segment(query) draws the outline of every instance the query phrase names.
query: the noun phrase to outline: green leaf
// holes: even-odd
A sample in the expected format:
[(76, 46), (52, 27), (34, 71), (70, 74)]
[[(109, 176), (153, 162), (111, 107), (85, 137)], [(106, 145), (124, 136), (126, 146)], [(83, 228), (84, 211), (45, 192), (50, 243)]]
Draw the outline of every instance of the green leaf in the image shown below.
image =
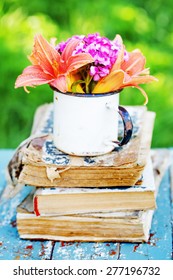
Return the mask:
[(85, 81), (81, 80), (78, 80), (74, 82), (71, 87), (72, 88), (72, 92), (76, 92), (76, 89), (77, 85), (81, 84), (85, 84)]

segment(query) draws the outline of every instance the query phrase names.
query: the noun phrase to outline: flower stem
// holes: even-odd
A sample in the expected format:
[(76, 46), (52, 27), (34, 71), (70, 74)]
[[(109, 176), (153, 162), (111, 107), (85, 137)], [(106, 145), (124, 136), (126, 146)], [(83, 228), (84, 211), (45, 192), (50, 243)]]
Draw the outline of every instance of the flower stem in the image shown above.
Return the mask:
[(86, 85), (86, 93), (91, 93), (90, 87), (90, 83), (91, 83), (93, 77), (88, 74), (87, 73), (86, 81), (85, 79)]

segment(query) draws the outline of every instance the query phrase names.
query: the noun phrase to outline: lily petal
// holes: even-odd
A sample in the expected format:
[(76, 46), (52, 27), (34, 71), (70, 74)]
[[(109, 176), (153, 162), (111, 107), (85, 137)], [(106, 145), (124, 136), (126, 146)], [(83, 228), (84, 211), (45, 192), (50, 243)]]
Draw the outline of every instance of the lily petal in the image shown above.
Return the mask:
[(128, 61), (124, 61), (121, 65), (121, 69), (131, 76), (138, 74), (140, 74), (141, 71), (143, 71), (145, 66), (146, 60), (145, 58), (139, 50), (136, 50), (129, 53), (129, 57)]
[(60, 60), (60, 54), (48, 43), (46, 39), (44, 39), (40, 34), (36, 36), (35, 37), (35, 41), (33, 51), (31, 55), (29, 57), (30, 61), (35, 65), (37, 64), (42, 68), (45, 73), (50, 74), (57, 74), (57, 66)]
[(53, 77), (52, 76), (45, 73), (42, 70), (39, 66), (33, 65), (35, 66), (29, 66), (26, 68), (25, 69), (21, 75), (19, 75), (15, 83), (15, 88), (21, 87), (24, 86), (30, 86), (32, 87), (38, 85), (50, 83), (53, 79)]
[(112, 71), (114, 71), (120, 69), (122, 62), (124, 59), (124, 53), (125, 47), (123, 46), (123, 42), (121, 37), (120, 35), (116, 35), (115, 39), (113, 39), (117, 41), (117, 39), (120, 46), (120, 50), (119, 51), (118, 56), (111, 70)]
[(68, 91), (67, 80), (66, 76), (64, 75), (59, 75), (58, 77), (49, 83), (49, 84), (55, 88), (56, 88), (62, 92), (66, 92)]
[(73, 52), (81, 40), (77, 39), (73, 38), (75, 39), (71, 39), (67, 44), (65, 48), (62, 53), (61, 58), (63, 61), (64, 59), (64, 62), (68, 61), (69, 57), (71, 57), (73, 53)]
[(71, 72), (87, 64), (94, 62), (94, 61), (93, 57), (89, 54), (86, 54), (82, 53), (77, 55), (71, 56), (68, 60), (68, 71)]
[(99, 81), (94, 88), (92, 92), (93, 93), (101, 93), (115, 91), (121, 89), (123, 85), (124, 77), (124, 72), (122, 70), (118, 70), (113, 72), (107, 76), (99, 80)]
[(144, 76), (136, 76), (138, 77), (133, 76), (126, 82), (124, 82), (125, 85), (130, 86), (141, 84), (149, 83), (150, 82), (154, 81), (158, 81), (158, 79), (152, 76), (148, 75)]

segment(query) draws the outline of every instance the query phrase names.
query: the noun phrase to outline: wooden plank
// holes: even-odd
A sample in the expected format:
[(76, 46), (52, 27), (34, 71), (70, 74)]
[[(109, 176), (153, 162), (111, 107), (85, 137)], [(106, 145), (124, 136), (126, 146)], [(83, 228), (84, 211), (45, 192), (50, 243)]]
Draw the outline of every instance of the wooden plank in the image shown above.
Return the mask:
[(4, 180), (6, 169), (6, 167), (8, 163), (12, 157), (14, 153), (14, 150), (10, 150), (11, 149), (7, 150), (0, 150), (0, 194), (5, 186), (5, 182)]
[[(170, 182), (171, 190), (170, 194), (171, 200), (171, 208), (172, 224), (172, 232), (173, 234), (173, 149), (171, 149), (171, 161), (172, 159), (171, 164), (172, 162), (170, 169)], [(172, 260), (173, 258), (173, 240), (172, 241)], [(173, 235), (172, 234), (172, 239), (173, 239)]]
[(173, 208), (173, 149), (171, 149), (171, 161), (172, 163), (170, 167), (170, 181), (171, 195), (171, 200), (172, 206)]
[(114, 260), (118, 259), (119, 253), (119, 243), (109, 242), (100, 243), (100, 242), (95, 243), (89, 242), (88, 243), (84, 242), (56, 242), (55, 245), (53, 252), (52, 259), (55, 260), (109, 260)]
[(149, 241), (145, 244), (130, 244), (122, 243), (120, 247), (120, 260), (126, 260), (128, 259), (133, 260), (137, 259), (140, 260), (146, 260), (150, 259), (159, 260), (170, 260), (172, 253), (172, 237), (171, 214), (170, 191), (170, 183), (169, 172), (167, 171), (164, 177), (160, 186), (158, 195), (157, 200), (157, 204), (158, 206), (155, 212), (153, 219), (150, 235)]
[[(27, 196), (32, 189), (32, 187), (24, 187), (16, 196), (11, 199), (5, 199), (1, 200), (0, 207), (0, 260), (7, 260), (18, 259), (25, 260), (30, 259), (34, 260), (45, 259), (51, 259), (52, 248), (54, 243), (50, 241), (46, 241), (42, 242), (38, 241), (21, 240), (19, 237), (16, 226), (16, 208), (19, 203)], [(0, 150), (0, 168), (1, 172), (0, 181), (0, 190), (2, 191), (5, 186), (5, 169), (7, 164), (9, 160), (12, 156), (13, 152), (12, 150)]]
[[(168, 171), (162, 181), (157, 200), (158, 208), (155, 213), (150, 237), (148, 244), (143, 244), (109, 243), (95, 243), (59, 242), (55, 243), (51, 241), (46, 241), (42, 242), (38, 241), (23, 240), (19, 239), (15, 223), (16, 207), (27, 194), (30, 188), (25, 188), (16, 196), (13, 199), (1, 202), (0, 209), (0, 260), (11, 259), (60, 259), (80, 259), (78, 260), (87, 259), (98, 259), (102, 260), (107, 259), (166, 259), (171, 259), (172, 244), (171, 211), (169, 182), (169, 176)], [(13, 151), (11, 150), (0, 150), (0, 170), (1, 174), (0, 179), (0, 192), (5, 185), (5, 181), (4, 177), (5, 171), (5, 167), (12, 155)]]

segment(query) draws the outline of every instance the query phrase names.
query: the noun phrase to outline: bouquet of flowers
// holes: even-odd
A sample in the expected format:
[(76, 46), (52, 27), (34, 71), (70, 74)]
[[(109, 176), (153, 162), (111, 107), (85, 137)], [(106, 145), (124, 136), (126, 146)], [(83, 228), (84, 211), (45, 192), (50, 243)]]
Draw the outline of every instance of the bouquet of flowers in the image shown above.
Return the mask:
[(89, 34), (89, 35), (73, 36), (66, 41), (55, 45), (55, 41), (50, 43), (39, 34), (35, 36), (33, 50), (29, 58), (32, 65), (25, 68), (22, 74), (17, 79), (15, 85), (16, 88), (23, 86), (27, 92), (26, 86), (31, 86), (31, 87), (43, 84), (48, 84), (54, 89), (63, 92), (67, 92), (89, 94), (110, 93), (108, 92), (119, 91), (126, 87), (135, 87), (139, 89), (145, 97), (145, 105), (148, 100), (146, 92), (138, 85), (153, 81), (158, 79), (150, 75), (149, 68), (145, 68), (146, 60), (140, 50), (127, 51), (119, 34), (112, 41), (105, 37), (101, 37), (99, 33)]

